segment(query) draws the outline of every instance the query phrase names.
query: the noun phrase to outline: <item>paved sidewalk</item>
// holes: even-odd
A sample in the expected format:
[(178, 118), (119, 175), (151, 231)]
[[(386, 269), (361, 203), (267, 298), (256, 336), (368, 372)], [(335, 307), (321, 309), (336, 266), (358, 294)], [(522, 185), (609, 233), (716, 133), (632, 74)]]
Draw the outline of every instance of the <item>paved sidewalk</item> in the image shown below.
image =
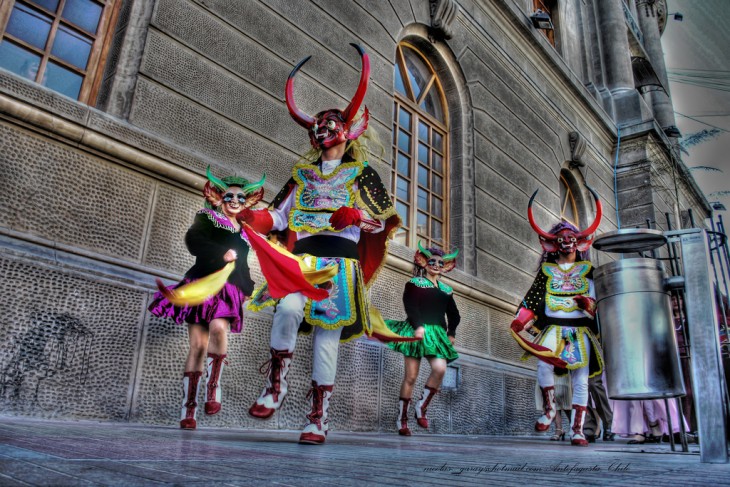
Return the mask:
[(230, 486), (268, 485), (316, 486), (433, 485), (526, 485), (530, 486), (567, 485), (730, 485), (730, 464), (701, 464), (697, 445), (691, 445), (691, 453), (672, 453), (668, 445), (627, 445), (625, 440), (596, 443), (587, 448), (571, 447), (567, 441), (552, 442), (546, 437), (509, 437), (420, 435), (409, 437), (387, 434), (333, 432), (324, 446), (297, 445), (298, 431), (235, 430), (202, 428), (196, 431), (184, 431), (177, 428), (123, 423), (67, 422), (0, 417), (0, 485), (86, 486), (99, 485), (135, 486), (139, 485)]

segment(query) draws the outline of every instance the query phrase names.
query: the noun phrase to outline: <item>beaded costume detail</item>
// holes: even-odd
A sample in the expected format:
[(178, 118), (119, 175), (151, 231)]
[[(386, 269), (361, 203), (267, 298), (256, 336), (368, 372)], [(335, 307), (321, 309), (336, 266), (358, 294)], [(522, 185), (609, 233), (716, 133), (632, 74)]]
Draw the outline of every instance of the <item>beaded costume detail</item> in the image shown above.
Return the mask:
[(581, 261), (574, 264), (566, 270), (561, 269), (557, 264), (551, 263), (542, 263), (542, 272), (548, 277), (547, 288), (547, 293), (553, 295), (571, 295), (584, 294), (589, 291), (589, 282), (587, 276), (592, 267), (589, 261)]
[(331, 174), (323, 175), (318, 166), (311, 164), (298, 164), (293, 171), (293, 178), (298, 187), (293, 208), (289, 217), (290, 229), (297, 231), (306, 231), (310, 233), (317, 233), (321, 231), (336, 231), (330, 226), (329, 218), (334, 211), (341, 207), (353, 207), (356, 197), (352, 188), (363, 168), (362, 163), (357, 162), (341, 163)]

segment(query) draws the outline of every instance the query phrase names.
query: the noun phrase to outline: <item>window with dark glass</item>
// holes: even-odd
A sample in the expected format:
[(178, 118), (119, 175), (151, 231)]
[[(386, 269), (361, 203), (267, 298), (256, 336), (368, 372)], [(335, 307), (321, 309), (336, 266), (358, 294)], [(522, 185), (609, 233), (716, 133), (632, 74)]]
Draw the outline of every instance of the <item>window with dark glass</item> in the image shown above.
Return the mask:
[(424, 246), (448, 247), (448, 119), (442, 86), (432, 66), (416, 48), (406, 43), (401, 43), (397, 48), (394, 78), (395, 82), (393, 142), (392, 189), (395, 205), (404, 225), (396, 235), (394, 240), (414, 248), (420, 238)]
[(96, 96), (108, 32), (121, 0), (17, 0), (0, 2), (0, 25), (2, 36), (0, 43), (0, 67), (22, 76), (84, 103), (92, 103)]

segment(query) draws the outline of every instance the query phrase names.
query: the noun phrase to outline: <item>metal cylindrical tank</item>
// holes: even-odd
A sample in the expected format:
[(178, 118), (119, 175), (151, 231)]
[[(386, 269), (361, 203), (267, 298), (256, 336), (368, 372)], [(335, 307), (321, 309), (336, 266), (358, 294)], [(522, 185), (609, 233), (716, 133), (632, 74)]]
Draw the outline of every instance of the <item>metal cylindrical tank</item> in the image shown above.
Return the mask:
[(671, 302), (665, 274), (660, 261), (646, 258), (630, 258), (611, 262), (594, 270), (594, 280), (606, 369), (606, 379), (609, 397), (615, 399), (644, 399), (667, 398), (685, 395), (685, 388), (682, 375), (674, 327)]

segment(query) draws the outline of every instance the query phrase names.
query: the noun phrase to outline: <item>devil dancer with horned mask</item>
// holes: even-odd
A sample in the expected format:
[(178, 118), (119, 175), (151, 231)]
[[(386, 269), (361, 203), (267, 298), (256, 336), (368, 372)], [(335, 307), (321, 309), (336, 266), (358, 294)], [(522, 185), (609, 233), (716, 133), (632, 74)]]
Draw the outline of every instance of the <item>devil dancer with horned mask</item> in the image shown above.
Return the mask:
[[(586, 230), (580, 231), (572, 224), (564, 220), (553, 226), (549, 232), (542, 230), (534, 220), (532, 206), (537, 190), (532, 196), (528, 205), (528, 219), (544, 250), (539, 272), (511, 324), (511, 334), (521, 347), (538, 358), (537, 377), (543, 400), (543, 413), (538, 419), (535, 426), (536, 431), (547, 431), (557, 414), (554, 384), (554, 373), (561, 375), (569, 371), (573, 391), (571, 425), (571, 445), (587, 446), (588, 442), (583, 432), (583, 426), (588, 398), (588, 378), (602, 373), (603, 363), (600, 346), (596, 337), (595, 314), (596, 303), (592, 275), (593, 267), (587, 256), (594, 234), (600, 223), (602, 212), (601, 203), (595, 191), (589, 188), (595, 199), (596, 207), (596, 216), (594, 221)], [(525, 331), (533, 334), (536, 329), (539, 333), (533, 342), (525, 340), (518, 332)]]
[[(308, 131), (313, 150), (293, 167), (292, 176), (267, 209), (242, 212), (238, 217), (260, 233), (267, 233), (273, 230), (285, 232), (284, 242), (290, 250), (318, 269), (337, 266), (337, 274), (327, 285), (329, 298), (316, 302), (296, 291), (277, 301), (269, 298), (265, 287), (255, 291), (250, 308), (257, 309), (276, 304), (271, 334), (271, 357), (264, 370), (267, 375), (266, 387), (248, 412), (251, 416), (263, 419), (271, 417), (281, 405), (288, 392), (287, 375), (291, 365), (298, 332), (313, 335), (313, 358), (310, 412), (306, 416), (308, 421), (299, 439), (300, 443), (324, 444), (328, 428), (328, 409), (335, 382), (339, 343), (373, 333), (367, 290), (385, 260), (387, 239), (401, 224), (387, 191), (376, 172), (368, 165), (366, 148), (358, 139), (367, 128), (369, 117), (367, 107), (361, 117), (355, 118), (367, 91), (370, 67), (368, 56), (360, 46), (353, 44), (362, 59), (360, 83), (352, 100), (345, 110), (329, 109), (312, 116), (299, 109), (294, 100), (294, 77), (309, 57), (301, 61), (290, 74), (285, 89), (287, 107), (293, 120)], [(276, 284), (268, 277), (269, 287)]]

